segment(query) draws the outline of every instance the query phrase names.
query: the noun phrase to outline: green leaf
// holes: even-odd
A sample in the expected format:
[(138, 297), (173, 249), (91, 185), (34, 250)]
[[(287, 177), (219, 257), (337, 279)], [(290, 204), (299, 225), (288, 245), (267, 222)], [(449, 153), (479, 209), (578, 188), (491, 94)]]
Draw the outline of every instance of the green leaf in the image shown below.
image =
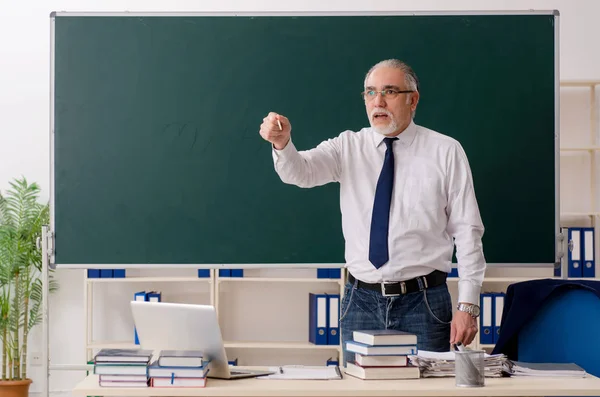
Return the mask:
[[(37, 239), (41, 237), (42, 226), (49, 224), (49, 206), (38, 202), (40, 187), (35, 183), (29, 184), (25, 178), (19, 178), (9, 183), (10, 187), (5, 194), (0, 194), (0, 338), (2, 338), (2, 347), (8, 356), (8, 362), (1, 362), (7, 374), (18, 373), (20, 367), (11, 368), (11, 362), (20, 359), (21, 354), (26, 351), (27, 342), (26, 338), (32, 328), (41, 323), (42, 317), (41, 311), (43, 290), (41, 277), (42, 263), (42, 252), (37, 246)], [(53, 293), (57, 288), (57, 284), (53, 277), (53, 270), (49, 268), (49, 290)]]

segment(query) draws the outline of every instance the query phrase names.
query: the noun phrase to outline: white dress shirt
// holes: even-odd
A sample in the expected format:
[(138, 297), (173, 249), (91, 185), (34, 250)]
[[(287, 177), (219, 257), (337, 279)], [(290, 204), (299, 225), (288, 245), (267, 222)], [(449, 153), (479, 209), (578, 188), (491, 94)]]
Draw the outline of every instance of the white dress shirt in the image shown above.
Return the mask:
[(412, 123), (393, 142), (395, 168), (389, 226), (389, 261), (377, 270), (368, 259), (371, 217), (377, 181), (382, 168), (386, 146), (383, 142), (384, 136), (369, 128), (364, 128), (357, 132), (345, 131), (338, 136), (327, 140), (310, 150), (298, 151), (291, 140), (283, 150), (272, 149), (275, 169), (283, 182), (305, 188), (315, 187), (331, 182), (340, 182), (340, 202), (342, 218), (342, 230), (345, 240), (345, 257), (347, 270), (356, 278), (366, 282), (401, 281), (428, 274), (435, 269), (450, 273), (454, 243), (457, 249), (459, 281), (459, 302), (479, 304), (479, 296), (486, 266), (481, 240), (484, 230), (477, 203), (468, 159), (458, 140)]

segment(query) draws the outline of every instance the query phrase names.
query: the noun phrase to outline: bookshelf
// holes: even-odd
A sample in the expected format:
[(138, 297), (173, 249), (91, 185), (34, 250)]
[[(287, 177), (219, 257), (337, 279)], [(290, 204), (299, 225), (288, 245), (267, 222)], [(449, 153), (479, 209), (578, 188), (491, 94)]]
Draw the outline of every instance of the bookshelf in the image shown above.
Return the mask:
[[(577, 226), (590, 226), (595, 228), (595, 235), (594, 248), (596, 263), (596, 276), (600, 270), (597, 257), (600, 251), (600, 189), (598, 166), (600, 166), (600, 121), (598, 107), (598, 88), (600, 84), (600, 80), (564, 80), (560, 82), (561, 94), (561, 125), (560, 134), (561, 188), (561, 205), (560, 214), (562, 227)], [(574, 194), (567, 190), (573, 187), (569, 180), (575, 173), (588, 173), (588, 183), (582, 186), (581, 192), (586, 192), (585, 197), (577, 197), (580, 193), (579, 189)], [(567, 168), (577, 163), (577, 171)], [(578, 206), (577, 210), (571, 209)]]
[[(86, 362), (92, 359), (95, 353), (101, 348), (139, 348), (134, 342), (132, 329), (130, 340), (116, 340), (96, 339), (94, 335), (94, 287), (112, 284), (121, 285), (130, 284), (141, 290), (148, 290), (150, 286), (162, 285), (166, 287), (170, 284), (177, 286), (185, 284), (209, 286), (209, 300), (202, 303), (215, 306), (219, 319), (231, 308), (219, 298), (228, 292), (223, 290), (223, 285), (261, 285), (261, 290), (268, 290), (272, 285), (291, 284), (305, 285), (309, 289), (319, 289), (319, 285), (331, 287), (342, 296), (345, 276), (343, 271), (341, 278), (316, 278), (317, 268), (307, 269), (297, 269), (295, 277), (293, 269), (286, 269), (283, 264), (280, 269), (246, 269), (245, 274), (254, 272), (271, 273), (283, 272), (287, 276), (268, 276), (220, 277), (218, 268), (210, 269), (210, 277), (179, 276), (167, 275), (172, 272), (167, 268), (155, 270), (153, 275), (149, 276), (135, 275), (139, 273), (128, 269), (126, 278), (88, 278), (86, 271), (84, 286), (84, 317), (86, 338), (85, 343)], [(229, 340), (224, 337), (224, 344), (226, 349), (242, 349), (246, 350), (255, 349), (275, 351), (284, 350), (295, 352), (327, 351), (327, 355), (340, 358), (342, 354), (341, 345), (316, 345), (308, 342), (308, 331), (305, 340), (274, 340), (270, 341), (258, 340)], [(306, 273), (297, 273), (303, 270), (313, 271), (316, 277), (306, 277)], [(306, 315), (305, 322), (308, 330), (308, 319)], [(166, 274), (164, 276), (156, 275), (157, 272)], [(250, 295), (246, 299), (253, 299)]]
[[(187, 283), (194, 285), (205, 284), (210, 286), (210, 298), (208, 303), (214, 305), (219, 316), (232, 308), (224, 304), (221, 295), (232, 292), (223, 290), (223, 286), (228, 285), (238, 286), (254, 284), (265, 290), (273, 285), (290, 284), (302, 284), (309, 288), (316, 288), (320, 285), (327, 285), (332, 288), (339, 290), (342, 297), (346, 275), (344, 268), (340, 279), (324, 279), (307, 277), (301, 273), (296, 277), (289, 275), (291, 269), (259, 269), (245, 270), (249, 272), (263, 270), (263, 273), (281, 271), (286, 272), (286, 276), (273, 277), (269, 276), (220, 277), (217, 269), (211, 269), (210, 277), (203, 278), (180, 276), (128, 276), (124, 278), (85, 278), (85, 302), (86, 308), (84, 317), (87, 338), (85, 343), (86, 361), (90, 360), (95, 352), (102, 348), (135, 348), (140, 346), (133, 343), (133, 334), (131, 340), (98, 340), (93, 337), (93, 296), (94, 286), (112, 283), (119, 284), (128, 284), (144, 286), (154, 283), (174, 284)], [(229, 340), (225, 338), (224, 343), (226, 349), (237, 349), (250, 350), (255, 349), (275, 351), (275, 350), (291, 352), (300, 351), (305, 353), (325, 351), (332, 356), (342, 357), (342, 345), (316, 345), (308, 342), (308, 333), (305, 340), (282, 341), (278, 340), (269, 341), (251, 340)], [(500, 277), (496, 276), (484, 277), (484, 288), (489, 288), (497, 290), (504, 290), (508, 284), (539, 278), (549, 278), (542, 275), (538, 277), (508, 276)], [(448, 283), (452, 296), (456, 295), (458, 277), (448, 277)], [(494, 345), (485, 345), (479, 344), (479, 333), (470, 347), (491, 349)], [(166, 268), (165, 273), (170, 271)]]

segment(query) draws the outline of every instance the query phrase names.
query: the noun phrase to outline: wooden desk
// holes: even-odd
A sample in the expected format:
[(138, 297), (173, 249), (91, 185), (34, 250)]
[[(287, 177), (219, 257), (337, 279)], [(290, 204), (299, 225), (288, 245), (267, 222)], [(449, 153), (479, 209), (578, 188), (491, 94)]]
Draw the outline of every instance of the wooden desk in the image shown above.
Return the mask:
[(227, 380), (209, 379), (206, 388), (116, 388), (98, 387), (98, 375), (90, 375), (75, 387), (72, 396), (126, 396), (131, 397), (172, 396), (267, 397), (323, 397), (420, 396), (476, 396), (480, 397), (491, 396), (600, 396), (600, 379), (590, 375), (586, 378), (571, 379), (545, 378), (486, 378), (486, 386), (478, 388), (455, 387), (455, 378), (426, 378), (394, 381), (390, 380), (378, 381), (365, 381), (345, 375), (343, 380), (312, 381), (249, 379)]

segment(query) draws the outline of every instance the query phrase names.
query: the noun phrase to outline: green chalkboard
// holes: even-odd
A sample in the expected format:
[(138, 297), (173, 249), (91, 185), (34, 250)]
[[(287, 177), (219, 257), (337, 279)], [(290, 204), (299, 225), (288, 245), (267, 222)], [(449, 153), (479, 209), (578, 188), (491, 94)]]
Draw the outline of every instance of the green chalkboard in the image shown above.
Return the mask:
[(556, 165), (556, 16), (552, 12), (535, 14), (427, 15), (150, 15), (52, 14), (53, 81), (52, 228), (55, 234), (55, 264), (137, 264), (344, 263), (344, 250), (339, 203), (339, 185), (333, 184), (307, 190), (281, 183), (273, 168), (270, 145), (257, 134), (263, 117), (271, 110), (287, 115), (292, 122), (294, 142), (299, 149), (308, 149), (346, 129), (358, 130), (369, 124), (360, 94), (367, 69), (381, 59), (398, 58), (410, 63), (420, 78), (421, 97), (415, 122), (459, 139), (469, 158), (485, 228), (484, 247), (487, 263), (554, 263), (557, 208)]

